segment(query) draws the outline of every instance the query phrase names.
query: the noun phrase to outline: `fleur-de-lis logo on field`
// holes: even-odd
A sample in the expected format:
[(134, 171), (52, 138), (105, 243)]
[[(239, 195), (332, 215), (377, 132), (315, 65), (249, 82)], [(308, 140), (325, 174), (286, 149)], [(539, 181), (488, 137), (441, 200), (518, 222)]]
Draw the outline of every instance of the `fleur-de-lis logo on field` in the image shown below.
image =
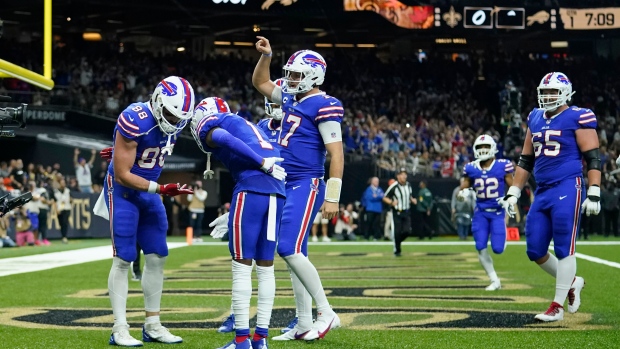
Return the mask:
[(461, 20), (463, 16), (459, 13), (455, 11), (453, 6), (451, 6), (450, 10), (446, 13), (443, 14), (443, 18), (447, 25), (451, 27), (452, 28), (456, 27)]

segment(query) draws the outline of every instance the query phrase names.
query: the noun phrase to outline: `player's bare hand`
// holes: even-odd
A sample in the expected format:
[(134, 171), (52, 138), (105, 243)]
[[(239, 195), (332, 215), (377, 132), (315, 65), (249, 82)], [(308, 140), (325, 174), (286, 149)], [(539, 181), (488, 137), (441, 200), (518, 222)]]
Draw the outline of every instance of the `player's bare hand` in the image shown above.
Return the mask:
[(192, 194), (194, 193), (192, 189), (187, 187), (187, 185), (182, 186), (178, 183), (168, 183), (170, 184), (160, 185), (159, 192), (159, 194), (170, 196), (174, 197), (175, 196), (183, 194)]
[(323, 203), (322, 217), (329, 220), (336, 216), (339, 212), (339, 203), (335, 202), (327, 202), (327, 201)]
[(270, 45), (269, 40), (264, 37), (260, 36), (257, 36), (258, 41), (257, 42), (255, 46), (256, 46), (257, 51), (265, 55), (269, 55), (273, 52)]
[(75, 155), (79, 155), (80, 153), (80, 149), (79, 148), (75, 148), (74, 151), (74, 153)]

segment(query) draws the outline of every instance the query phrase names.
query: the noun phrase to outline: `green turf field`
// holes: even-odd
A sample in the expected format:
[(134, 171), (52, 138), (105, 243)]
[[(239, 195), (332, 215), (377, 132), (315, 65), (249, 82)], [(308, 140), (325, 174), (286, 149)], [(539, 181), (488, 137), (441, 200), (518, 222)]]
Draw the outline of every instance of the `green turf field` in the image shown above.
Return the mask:
[[(554, 295), (554, 280), (527, 259), (524, 245), (510, 245), (502, 256), (493, 256), (504, 289), (496, 292), (485, 292), (488, 281), (478, 262), (473, 246), (404, 246), (402, 258), (392, 257), (391, 246), (315, 244), (310, 247), (310, 255), (322, 278), (329, 300), (340, 316), (343, 327), (328, 334), (324, 340), (307, 344), (303, 342), (269, 342), (269, 348), (336, 348), (340, 349), (425, 348), (620, 348), (620, 308), (617, 295), (620, 284), (620, 269), (578, 259), (578, 274), (586, 278), (586, 287), (582, 294), (582, 306), (577, 314), (566, 314), (563, 323), (539, 324), (533, 320), (534, 315), (547, 309)], [(110, 261), (100, 261), (38, 272), (0, 277), (0, 332), (3, 348), (107, 348), (112, 319), (107, 292), (107, 279)], [(168, 260), (162, 307), (162, 322), (185, 341), (179, 348), (216, 348), (233, 339), (231, 334), (219, 334), (215, 330), (230, 310), (230, 261), (225, 244), (172, 249)], [(277, 295), (272, 321), (272, 336), (295, 315), (291, 287), (284, 263), (279, 258), (276, 263)], [(129, 319), (134, 337), (139, 338), (143, 306), (139, 282), (130, 282)], [(617, 262), (620, 245), (584, 246), (577, 252)], [(90, 239), (82, 248), (106, 242)], [(146, 343), (144, 347), (163, 348), (167, 345)], [(255, 316), (255, 296), (251, 316)], [(78, 246), (77, 242), (65, 248)]]

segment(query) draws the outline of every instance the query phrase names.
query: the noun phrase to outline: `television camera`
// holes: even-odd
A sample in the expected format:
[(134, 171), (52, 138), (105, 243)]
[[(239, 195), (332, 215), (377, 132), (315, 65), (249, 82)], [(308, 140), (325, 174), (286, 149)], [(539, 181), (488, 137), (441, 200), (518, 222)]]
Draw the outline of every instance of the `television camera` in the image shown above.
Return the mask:
[(9, 199), (9, 194), (3, 195), (5, 196), (0, 197), (0, 217), (14, 209), (22, 206), (32, 200), (32, 194), (28, 192), (12, 199)]
[[(15, 108), (9, 107), (0, 107), (0, 137), (15, 137), (14, 131), (9, 128), (20, 128), (22, 129), (26, 127), (26, 116), (27, 104), (22, 103), (21, 106)], [(12, 99), (7, 96), (0, 96), (0, 102), (8, 102)]]

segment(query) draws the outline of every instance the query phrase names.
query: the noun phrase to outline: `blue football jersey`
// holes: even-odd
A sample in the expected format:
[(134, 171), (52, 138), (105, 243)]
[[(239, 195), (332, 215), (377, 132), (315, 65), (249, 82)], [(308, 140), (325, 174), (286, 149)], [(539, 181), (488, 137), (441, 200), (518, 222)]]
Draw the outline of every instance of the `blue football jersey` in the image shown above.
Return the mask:
[(225, 130), (246, 144), (261, 157), (280, 157), (280, 151), (267, 140), (268, 138), (262, 130), (252, 123), (237, 115), (230, 113), (219, 113), (202, 119), (196, 126), (196, 131), (205, 150), (211, 150), (215, 156), (228, 168), (236, 183), (234, 190), (235, 192), (244, 191), (250, 191), (258, 193), (272, 194), (273, 193), (285, 196), (284, 181), (280, 181), (265, 173), (255, 164), (250, 164), (244, 159), (235, 154), (231, 149), (224, 147), (210, 148), (205, 141), (205, 137), (211, 129), (218, 127)]
[(257, 126), (263, 131), (268, 138), (269, 142), (276, 147), (279, 148), (279, 140), (281, 128), (281, 121), (276, 121), (272, 118), (268, 118), (266, 119), (262, 119), (258, 122)]
[(326, 146), (317, 126), (322, 122), (331, 121), (341, 122), (344, 115), (344, 111), (341, 101), (323, 92), (305, 97), (298, 101), (290, 94), (282, 93), (282, 108), (284, 115), (282, 122), (280, 138), (281, 154), (285, 160), (282, 164), (287, 173), (287, 180), (324, 177), (324, 165), (326, 157)]
[(464, 166), (464, 175), (469, 177), (471, 185), (476, 191), (477, 200), (476, 204), (479, 209), (500, 209), (501, 207), (496, 200), (504, 195), (505, 191), (505, 175), (514, 172), (514, 166), (509, 160), (503, 159), (496, 159), (488, 169), (482, 169), (479, 161), (470, 162)]
[(589, 109), (585, 109), (572, 106), (552, 118), (548, 118), (543, 109), (536, 108), (529, 114), (527, 122), (531, 132), (535, 158), (534, 169), (534, 176), (537, 183), (542, 185), (558, 182), (571, 177), (581, 177), (583, 173), (582, 164), (582, 154), (577, 144), (575, 132), (579, 129), (595, 129), (597, 125), (596, 115)]
[[(166, 146), (168, 136), (160, 130), (152, 111), (148, 102), (146, 103), (134, 103), (128, 106), (119, 116), (114, 131), (114, 141), (116, 136), (116, 130), (124, 137), (138, 143), (135, 162), (130, 172), (141, 177), (151, 181), (156, 181), (159, 177), (163, 168), (166, 155), (162, 153), (162, 148)], [(113, 178), (114, 175), (114, 162), (112, 161), (108, 167), (108, 171)], [(176, 143), (176, 135), (171, 140), (171, 144)]]

